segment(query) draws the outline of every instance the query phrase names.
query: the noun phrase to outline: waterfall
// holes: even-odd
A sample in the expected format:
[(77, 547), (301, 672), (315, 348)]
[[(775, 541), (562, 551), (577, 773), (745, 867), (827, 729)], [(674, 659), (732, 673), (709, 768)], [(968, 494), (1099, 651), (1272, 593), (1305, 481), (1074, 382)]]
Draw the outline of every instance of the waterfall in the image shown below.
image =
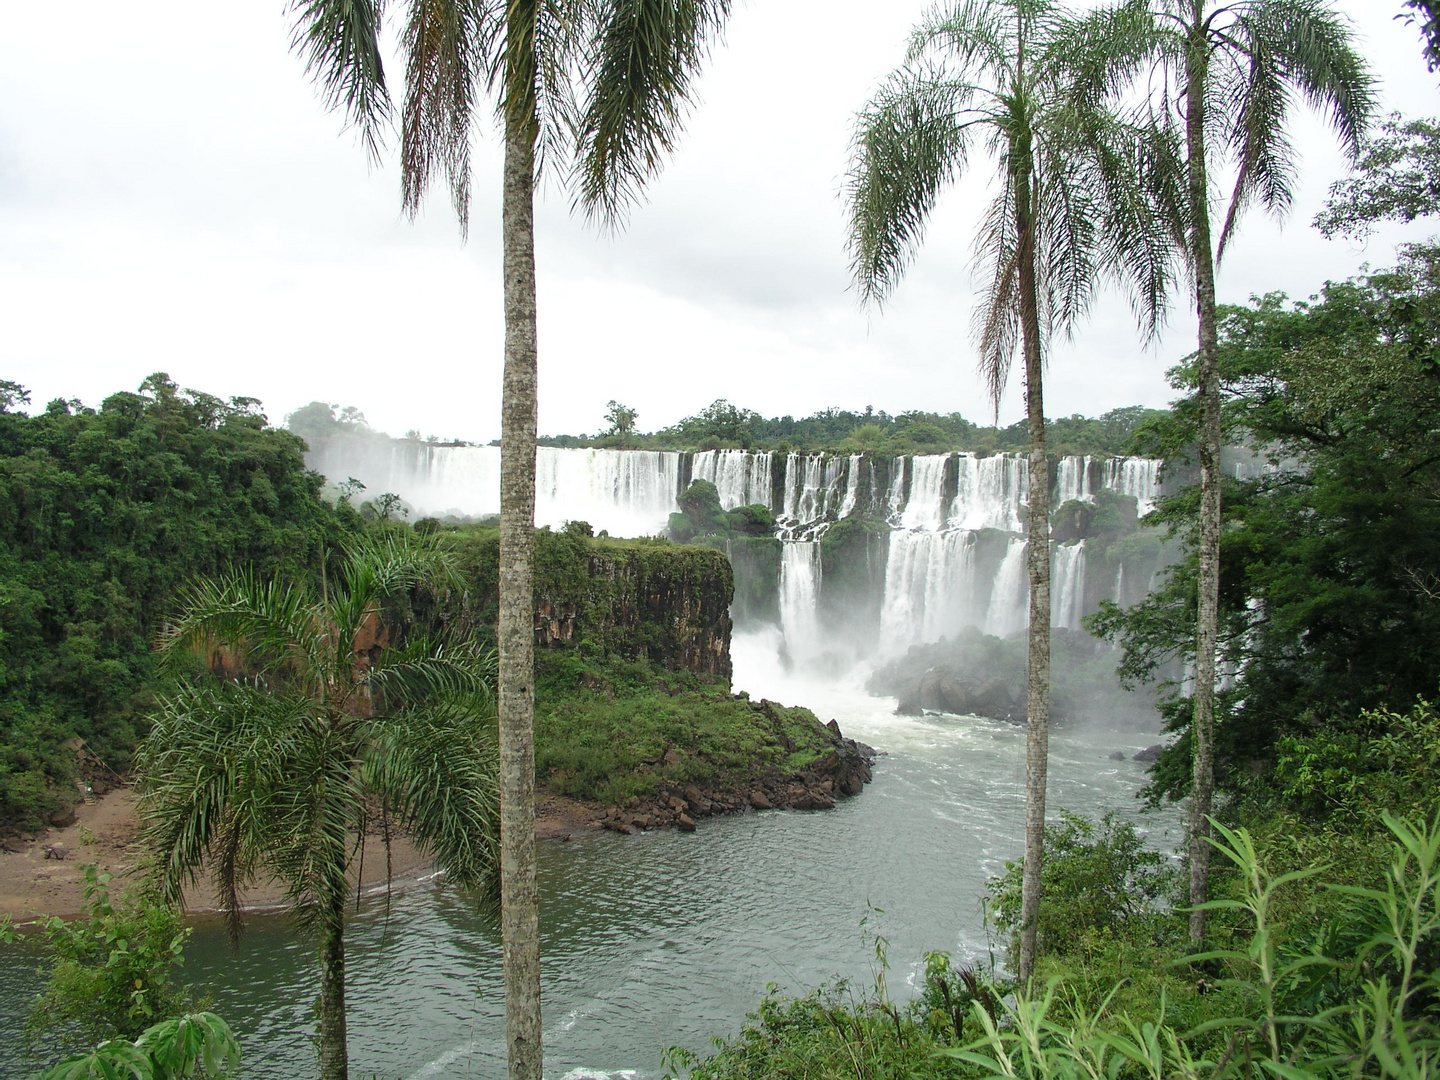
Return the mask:
[[(622, 536), (650, 535), (663, 531), (675, 507), (682, 455), (672, 452), (538, 447), (536, 463), (536, 524), (558, 528), (567, 520), (586, 520), (596, 529)], [(499, 512), (499, 448), (486, 446), (434, 446), (414, 442), (350, 437), (314, 440), (306, 463), (336, 483), (352, 476), (366, 485), (361, 500), (387, 492), (398, 493), (412, 510), (411, 519), (429, 515), (479, 518)]]
[(1052, 625), (1070, 630), (1081, 629), (1080, 619), (1083, 613), (1085, 568), (1086, 560), (1084, 539), (1072, 545), (1058, 545), (1053, 553), (1052, 592)]
[(772, 510), (771, 457), (770, 452), (755, 452), (731, 449), (698, 452), (693, 455), (691, 467), (691, 480), (707, 480), (715, 485), (723, 509), (729, 510), (748, 505), (763, 505)]
[(997, 573), (986, 615), (984, 631), (998, 637), (1008, 637), (1025, 629), (1028, 622), (1026, 603), (1028, 584), (1026, 573), (1025, 554), (1028, 545), (1022, 537), (1012, 536), (1009, 541), (1004, 558)]
[(882, 608), (880, 634), (887, 651), (899, 651), (916, 642), (933, 641), (942, 636), (952, 636), (966, 625), (978, 625), (982, 612), (977, 611), (979, 584), (977, 569), (975, 532), (965, 531), (938, 532), (895, 530), (890, 534)]
[(859, 495), (861, 464), (863, 456), (859, 454), (854, 454), (849, 456), (844, 467), (845, 473), (844, 477), (845, 483), (843, 495), (837, 514), (838, 519), (844, 520), (854, 512), (859, 500)]
[(567, 520), (586, 520), (597, 530), (604, 529), (618, 536), (639, 536), (664, 532), (670, 513), (674, 511), (680, 472), (680, 454), (673, 452), (539, 448), (536, 463), (536, 523), (557, 526)]
[(787, 459), (781, 514), (793, 524), (811, 523), (823, 518), (827, 493), (826, 474), (826, 460), (824, 455), (791, 453)]
[(1069, 501), (1078, 501), (1091, 502), (1094, 497), (1090, 487), (1090, 470), (1092, 458), (1088, 455), (1082, 457), (1072, 456), (1062, 457), (1057, 472), (1057, 497), (1055, 505), (1059, 506)]
[(1159, 459), (1135, 458), (1113, 458), (1106, 461), (1104, 488), (1136, 498), (1138, 515), (1143, 516), (1151, 512), (1159, 495), (1159, 473), (1163, 462)]
[[(536, 460), (537, 524), (555, 527), (575, 518), (619, 537), (662, 532), (676, 507), (681, 476), (714, 483), (723, 509), (760, 504), (776, 513), (775, 537), (781, 541), (777, 607), (790, 656), (797, 663), (808, 663), (846, 637), (879, 642), (886, 653), (954, 635), (969, 625), (1003, 638), (1023, 631), (1028, 622), (1024, 529), (1029, 480), (1027, 457), (1017, 453), (954, 453), (892, 457), (887, 480), (880, 477), (886, 463), (857, 454), (789, 453), (781, 463), (768, 453), (731, 449), (686, 453), (540, 447)], [(390, 490), (402, 496), (415, 518), (428, 515), (478, 518), (498, 512), (499, 452), (497, 447), (443, 446), (376, 438), (314, 439), (307, 463), (337, 482), (353, 476), (367, 485), (362, 500)], [(1056, 478), (1057, 503), (1092, 500), (1101, 487), (1135, 498), (1142, 515), (1155, 506), (1160, 460), (1067, 456), (1059, 462)], [(882, 517), (891, 528), (875, 549), (874, 588), (866, 594), (863, 571), (837, 581), (822, 618), (820, 541), (834, 522), (857, 517)], [(1082, 542), (1057, 545), (1053, 553), (1052, 624), (1079, 629), (1087, 595), (1112, 594), (1120, 604), (1141, 594), (1138, 580), (1127, 586), (1125, 566), (1116, 566), (1113, 590), (1098, 582), (1087, 591), (1087, 552)], [(862, 610), (879, 623), (847, 626)]]
[(975, 530), (989, 528), (1012, 532), (1023, 532), (1022, 507), (1028, 497), (1028, 462), (1020, 455), (1000, 454), (979, 458), (972, 454), (959, 454), (957, 458), (957, 491), (948, 513), (948, 523), (953, 527)]
[(909, 494), (899, 520), (899, 527), (905, 529), (923, 529), (938, 531), (946, 522), (942, 504), (945, 467), (950, 455), (924, 455), (911, 458), (912, 475)]
[(782, 544), (782, 554), (779, 585), (779, 606), (782, 631), (791, 662), (796, 667), (801, 667), (819, 657), (824, 650), (817, 610), (821, 575), (820, 546), (818, 542), (787, 541)]
[(898, 525), (904, 503), (905, 482), (908, 459), (904, 457), (897, 457), (892, 460), (892, 466), (889, 487), (886, 496), (886, 520), (893, 525)]

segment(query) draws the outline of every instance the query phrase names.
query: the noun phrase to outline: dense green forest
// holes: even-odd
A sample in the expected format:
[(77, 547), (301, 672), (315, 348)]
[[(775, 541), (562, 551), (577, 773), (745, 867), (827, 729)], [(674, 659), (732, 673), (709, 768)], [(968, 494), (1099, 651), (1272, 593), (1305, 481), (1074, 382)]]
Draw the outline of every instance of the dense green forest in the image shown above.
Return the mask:
[[(347, 489), (325, 495), (322, 477), (305, 469), (302, 440), (292, 432), (270, 427), (253, 399), (220, 400), (156, 374), (134, 392), (115, 393), (94, 409), (61, 400), (30, 412), (24, 388), (5, 382), (0, 404), (0, 611), (0, 828), (34, 832), (78, 801), (77, 780), (102, 789), (128, 772), (132, 750), (148, 729), (158, 696), (189, 671), (160, 663), (155, 640), (176, 616), (179, 590), (195, 581), (242, 568), (263, 582), (324, 584), (360, 537), (413, 527), (390, 519), (394, 496), (382, 492), (366, 502)], [(760, 714), (730, 695), (728, 641), (732, 577), (721, 553), (657, 541), (596, 539), (582, 522), (562, 532), (538, 531), (536, 605), (547, 645), (577, 655), (575, 664), (543, 659), (540, 772), (557, 791), (582, 799), (652, 798), (671, 779), (737, 790), (805, 767), (828, 751), (831, 737), (805, 709)], [(412, 526), (452, 555), (467, 587), (441, 602), (423, 592), (389, 608), (398, 632), (444, 630), (493, 648), (499, 536), (493, 526), (451, 527), (423, 518)], [(652, 760), (675, 744), (697, 747), (681, 769), (651, 772)], [(674, 610), (691, 612), (688, 629), (677, 625)], [(603, 700), (590, 691), (598, 684), (609, 688)], [(364, 425), (343, 413), (337, 422)]]
[[(896, 455), (967, 451), (984, 453), (1023, 452), (1029, 444), (1024, 421), (1002, 427), (975, 424), (957, 412), (944, 414), (912, 410), (895, 415), (867, 406), (862, 412), (828, 407), (800, 420), (788, 415), (769, 418), (721, 399), (674, 424), (648, 433), (635, 431), (636, 411), (611, 403), (608, 428), (598, 434), (540, 436), (538, 445), (565, 448), (591, 447), (660, 450), (750, 449), (775, 453), (804, 452), (873, 453)], [(1128, 405), (1094, 418), (1077, 415), (1047, 420), (1050, 453), (1057, 455), (1122, 455), (1138, 430), (1165, 415), (1166, 411)], [(339, 436), (380, 437), (357, 408), (314, 401), (286, 417), (288, 429), (305, 438)], [(459, 440), (446, 440), (411, 429), (404, 438), (442, 445), (456, 445)]]
[(254, 399), (221, 399), (177, 386), (161, 373), (146, 379), (137, 392), (114, 393), (94, 409), (58, 399), (30, 416), (19, 410), (29, 399), (14, 382), (0, 387), (0, 695), (0, 821), (34, 827), (49, 813), (73, 803), (77, 756), (69, 741), (83, 739), (91, 767), (103, 774), (127, 769), (129, 752), (144, 729), (159, 675), (152, 639), (171, 610), (173, 593), (187, 579), (245, 565), (264, 577), (317, 574), (324, 551), (336, 549), (359, 524), (358, 511), (319, 499), (320, 478), (303, 466), (303, 443), (291, 433), (269, 427)]
[[(1440, 305), (1440, 249), (1428, 244), (1406, 247), (1396, 267), (1327, 285), (1314, 298), (1293, 302), (1276, 293), (1222, 309), (1221, 358), (1229, 439), (1256, 447), (1266, 463), (1257, 477), (1227, 481), (1222, 549), (1222, 650), (1234, 684), (1222, 697), (1220, 782), (1237, 790), (1258, 773), (1267, 776), (1285, 739), (1326, 734), (1364, 742), (1355, 718), (1374, 708), (1408, 711), (1418, 698), (1434, 696), (1440, 674), (1435, 642), (1440, 639), (1440, 546), (1440, 435), (1440, 370), (1435, 353)], [(1122, 675), (1141, 682), (1162, 662), (1190, 657), (1194, 594), (1194, 497), (1190, 492), (1167, 501), (1156, 517), (1188, 542), (1192, 556), (1173, 568), (1163, 587), (1127, 613), (1109, 607), (1096, 621), (1096, 629), (1125, 645)], [(1193, 411), (1186, 406), (1143, 430), (1140, 443), (1149, 453), (1179, 455), (1192, 438)], [(1162, 761), (1154, 790), (1178, 798), (1186, 790), (1188, 742), (1182, 738)], [(1187, 699), (1173, 695), (1168, 712), (1176, 731), (1187, 730)], [(1193, 387), (1193, 369), (1183, 365), (1171, 374), (1182, 394)]]

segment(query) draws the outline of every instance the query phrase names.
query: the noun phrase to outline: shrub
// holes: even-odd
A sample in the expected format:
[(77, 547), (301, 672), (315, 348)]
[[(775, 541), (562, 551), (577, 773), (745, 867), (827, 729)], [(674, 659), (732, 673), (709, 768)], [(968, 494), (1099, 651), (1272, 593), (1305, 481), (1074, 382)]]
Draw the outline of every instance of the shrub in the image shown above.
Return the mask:
[[(1159, 906), (1174, 885), (1177, 876), (1164, 855), (1144, 848), (1144, 841), (1134, 824), (1107, 812), (1097, 823), (1063, 809), (1059, 823), (1046, 825), (1038, 945), (1041, 952), (1063, 953), (1084, 948), (1095, 940), (1127, 935), (1154, 938), (1168, 936), (1173, 923)], [(1006, 872), (991, 881), (991, 909), (997, 929), (1018, 936), (1023, 860), (1006, 863)]]
[(159, 1020), (172, 1018), (186, 1010), (186, 990), (172, 982), (173, 968), (182, 963), (184, 942), (190, 933), (174, 909), (128, 890), (113, 904), (108, 890), (110, 875), (97, 872), (94, 864), (84, 867), (87, 916), (69, 922), (54, 917), (45, 924), (45, 931), (55, 962), (43, 993), (35, 1001), (28, 1026), (33, 1037), (55, 1038), (57, 1032), (67, 1032), (86, 1042), (115, 1037), (135, 1038)]

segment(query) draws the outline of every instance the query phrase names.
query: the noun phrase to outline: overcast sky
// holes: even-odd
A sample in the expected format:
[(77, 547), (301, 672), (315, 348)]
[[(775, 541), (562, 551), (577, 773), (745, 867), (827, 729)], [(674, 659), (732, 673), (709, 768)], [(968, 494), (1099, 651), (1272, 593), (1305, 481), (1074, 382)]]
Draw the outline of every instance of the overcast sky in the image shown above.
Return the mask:
[[(487, 127), (476, 157), (471, 238), (463, 245), (442, 190), (416, 224), (400, 215), (396, 169), (370, 166), (352, 133), (323, 110), (289, 47), (285, 0), (223, 5), (184, 0), (81, 0), (65, 5), (4, 3), (0, 41), (0, 376), (26, 384), (36, 403), (74, 396), (91, 405), (159, 370), (206, 393), (260, 397), (273, 422), (313, 399), (358, 406), (377, 428), (486, 441), (498, 435), (501, 344), (498, 144)], [(942, 198), (920, 259), (883, 312), (861, 311), (848, 284), (841, 191), (853, 113), (902, 57), (907, 31), (928, 5), (920, 0), (738, 0), (726, 40), (703, 77), (701, 101), (678, 152), (622, 235), (603, 238), (571, 216), (564, 192), (544, 190), (538, 212), (542, 433), (596, 432), (611, 397), (637, 408), (642, 430), (667, 425), (720, 397), (767, 414), (805, 415), (824, 407), (957, 410), (978, 421), (989, 417), (970, 342), (969, 233), (986, 194), (985, 169)], [(1283, 228), (1253, 213), (1220, 274), (1222, 302), (1277, 288), (1299, 296), (1370, 263), (1385, 266), (1402, 231), (1381, 231), (1365, 246), (1322, 239), (1308, 223), (1345, 166), (1323, 126), (1305, 113), (1294, 126), (1304, 171), (1294, 210)], [(1184, 304), (1159, 348), (1140, 349), (1125, 301), (1109, 297), (1071, 343), (1057, 343), (1051, 358), (1046, 411), (1058, 415), (1169, 401), (1162, 372), (1194, 346)], [(1416, 32), (1392, 20), (1400, 0), (1346, 0), (1390, 110), (1434, 115), (1437, 79), (1425, 71)], [(1001, 422), (1020, 418), (1019, 393), (1010, 393)]]

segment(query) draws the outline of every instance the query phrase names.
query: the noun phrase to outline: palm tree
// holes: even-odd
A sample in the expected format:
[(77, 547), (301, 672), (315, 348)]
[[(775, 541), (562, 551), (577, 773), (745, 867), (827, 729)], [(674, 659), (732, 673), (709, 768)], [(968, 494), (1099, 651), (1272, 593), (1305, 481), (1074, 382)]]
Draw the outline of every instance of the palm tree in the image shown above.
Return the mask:
[(445, 585), (455, 578), (447, 558), (412, 535), (395, 532), (348, 550), (335, 576), (318, 590), (305, 581), (262, 582), (246, 571), (195, 584), (182, 597), (182, 613), (159, 643), (166, 654), (199, 653), (212, 669), (161, 700), (153, 729), (137, 751), (139, 803), (155, 874), (168, 897), (178, 903), (203, 870), (212, 876), (238, 941), (244, 887), (264, 874), (284, 884), (287, 906), (318, 939), (321, 982), (318, 1019), (320, 1074), (324, 1080), (343, 1080), (347, 1076), (344, 925), (358, 854), (375, 805), (384, 823), (404, 828), (463, 886), (490, 882), (498, 856), (491, 659), (469, 647), (452, 648), (419, 635), (396, 643), (381, 604), (420, 585)]
[[(1215, 270), (1246, 206), (1257, 201), (1278, 216), (1289, 207), (1297, 165), (1285, 128), (1297, 95), (1326, 117), (1353, 160), (1374, 108), (1371, 78), (1342, 17), (1325, 0), (1128, 0), (1094, 15), (1077, 38), (1096, 43), (1085, 79), (1091, 92), (1133, 93), (1138, 83), (1162, 167), (1155, 172), (1155, 200), (1169, 222), (1172, 241), (1190, 274), (1198, 321), (1197, 384), (1201, 486), (1198, 591), (1191, 729), (1192, 785), (1189, 817), (1190, 937), (1198, 943), (1204, 935), (1210, 847), (1209, 824), (1214, 781), (1214, 698), (1219, 619), (1222, 430), (1215, 288)], [(1212, 181), (1228, 169), (1234, 184), (1224, 203), (1215, 197)], [(1218, 243), (1214, 241), (1215, 211), (1224, 208)]]
[(892, 74), (858, 118), (849, 188), (851, 268), (865, 302), (885, 300), (919, 247), (925, 223), (942, 187), (965, 173), (977, 146), (996, 159), (1001, 185), (980, 226), (976, 255), (989, 282), (975, 321), (981, 367), (997, 410), (1017, 343), (1024, 359), (1030, 478), (1027, 524), (1029, 595), (1027, 692), (1026, 825), (1019, 974), (1027, 979), (1033, 970), (1040, 889), (1048, 748), (1050, 630), (1049, 472), (1046, 453), (1043, 399), (1044, 354), (1055, 330), (1068, 331), (1085, 311), (1101, 277), (1123, 279), (1136, 290), (1137, 307), (1151, 332), (1163, 313), (1168, 253), (1131, 182), (1141, 166), (1131, 134), (1100, 109), (1072, 92), (1063, 55), (1068, 39), (1067, 21), (1053, 0), (965, 0), (949, 11), (939, 10), (915, 31), (905, 65)]
[[(730, 13), (728, 0), (410, 0), (403, 36), (406, 83), (401, 129), (402, 197), (406, 210), (415, 213), (432, 179), (443, 172), (463, 231), (468, 223), (471, 140), (477, 100), (490, 89), (503, 126), (502, 228), (505, 330), (502, 406), (500, 559), (498, 607), (502, 934), (505, 975), (509, 1074), (513, 1080), (541, 1079), (538, 913), (534, 843), (534, 758), (533, 569), (537, 380), (533, 194), (542, 166), (564, 172), (584, 213), (606, 226), (617, 226), (672, 149), (692, 98), (693, 80)], [(377, 42), (379, 0), (295, 0), (295, 39), (331, 105), (344, 109), (372, 147), (389, 108)]]

